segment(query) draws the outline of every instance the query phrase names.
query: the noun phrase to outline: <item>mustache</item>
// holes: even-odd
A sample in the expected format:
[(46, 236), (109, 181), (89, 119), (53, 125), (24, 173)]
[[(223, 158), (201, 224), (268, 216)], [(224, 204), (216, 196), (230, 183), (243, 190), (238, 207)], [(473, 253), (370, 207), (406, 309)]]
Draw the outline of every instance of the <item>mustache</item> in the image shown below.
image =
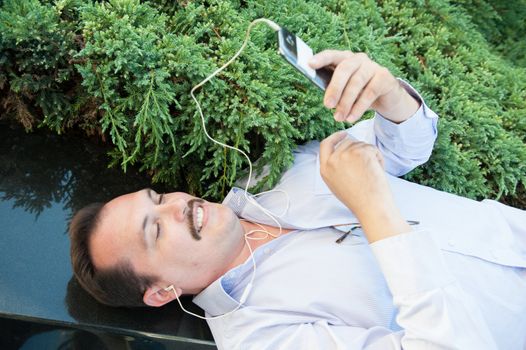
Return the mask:
[(200, 240), (201, 238), (194, 224), (194, 207), (199, 204), (204, 203), (204, 200), (197, 198), (196, 199), (192, 199), (188, 201), (187, 205), (188, 209), (186, 215), (190, 233), (195, 240)]

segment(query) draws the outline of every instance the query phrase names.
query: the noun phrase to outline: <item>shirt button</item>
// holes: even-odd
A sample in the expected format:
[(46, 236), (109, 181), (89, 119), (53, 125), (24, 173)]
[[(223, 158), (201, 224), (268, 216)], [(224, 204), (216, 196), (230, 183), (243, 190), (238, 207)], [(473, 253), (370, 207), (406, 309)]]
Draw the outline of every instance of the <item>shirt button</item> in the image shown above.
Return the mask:
[(447, 246), (454, 247), (455, 245), (455, 241), (451, 239), (449, 240), (448, 240), (447, 244), (449, 245)]

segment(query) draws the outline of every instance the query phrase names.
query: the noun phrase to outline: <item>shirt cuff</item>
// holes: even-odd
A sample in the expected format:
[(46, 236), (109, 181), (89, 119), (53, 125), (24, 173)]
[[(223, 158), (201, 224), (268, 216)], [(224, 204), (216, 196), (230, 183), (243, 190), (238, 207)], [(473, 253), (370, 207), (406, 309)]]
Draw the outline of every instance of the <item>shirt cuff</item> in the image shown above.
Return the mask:
[(393, 296), (406, 296), (442, 287), (455, 281), (447, 267), (443, 259), (442, 253), (429, 231), (421, 229), (391, 237), (377, 241), (371, 244), (371, 248), (378, 262)]
[(408, 83), (401, 79), (398, 79), (403, 88), (412, 96), (420, 102), (420, 107), (410, 118), (398, 124), (393, 122), (376, 112), (374, 120), (376, 133), (380, 138), (384, 136), (390, 139), (403, 137), (402, 139), (421, 132), (432, 127), (433, 130), (428, 130), (432, 135), (436, 135), (437, 131), (437, 123), (438, 115), (428, 107), (419, 93)]

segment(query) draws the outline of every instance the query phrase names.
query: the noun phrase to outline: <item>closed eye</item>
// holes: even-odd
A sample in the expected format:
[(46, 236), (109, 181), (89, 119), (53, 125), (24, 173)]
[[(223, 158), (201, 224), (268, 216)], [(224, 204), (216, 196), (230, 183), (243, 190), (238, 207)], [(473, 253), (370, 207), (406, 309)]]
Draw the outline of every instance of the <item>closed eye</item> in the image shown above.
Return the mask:
[[(161, 231), (160, 223), (158, 222), (157, 221), (157, 226), (156, 241), (157, 241), (160, 235)], [(163, 203), (164, 195), (164, 193), (160, 193), (158, 203), (159, 205)]]

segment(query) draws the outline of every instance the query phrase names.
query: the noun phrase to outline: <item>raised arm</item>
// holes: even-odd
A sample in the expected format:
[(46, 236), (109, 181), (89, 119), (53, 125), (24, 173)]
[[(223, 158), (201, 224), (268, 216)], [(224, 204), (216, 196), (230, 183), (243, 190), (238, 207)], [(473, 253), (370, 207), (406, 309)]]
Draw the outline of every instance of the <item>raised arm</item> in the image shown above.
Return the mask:
[(393, 304), (398, 308), (397, 323), (404, 329), (397, 341), (398, 345), (392, 344), (392, 348), (415, 349), (496, 349), (495, 345), (486, 323), (478, 307), (464, 291), (452, 275), (444, 261), (441, 251), (430, 233), (423, 229), (412, 230), (402, 217), (394, 201), (382, 166), (383, 162), (380, 152), (372, 145), (350, 140), (343, 131), (332, 135), (323, 141), (320, 146), (320, 171), (324, 180), (335, 196), (353, 212), (361, 223), (364, 233), (370, 244), (393, 297)]
[(386, 171), (392, 175), (401, 176), (429, 159), (437, 134), (437, 122), (438, 116), (428, 108), (419, 95), (409, 84), (394, 77), (387, 68), (381, 66), (373, 61), (364, 54), (345, 51), (326, 50), (314, 56), (310, 64), (315, 68), (326, 66), (334, 68), (334, 74), (325, 94), (324, 103), (328, 108), (335, 108), (334, 118), (339, 121), (357, 122), (363, 115), (366, 110), (371, 109), (376, 111), (375, 117), (371, 120), (361, 121), (347, 131), (357, 139), (377, 146), (384, 158)]

